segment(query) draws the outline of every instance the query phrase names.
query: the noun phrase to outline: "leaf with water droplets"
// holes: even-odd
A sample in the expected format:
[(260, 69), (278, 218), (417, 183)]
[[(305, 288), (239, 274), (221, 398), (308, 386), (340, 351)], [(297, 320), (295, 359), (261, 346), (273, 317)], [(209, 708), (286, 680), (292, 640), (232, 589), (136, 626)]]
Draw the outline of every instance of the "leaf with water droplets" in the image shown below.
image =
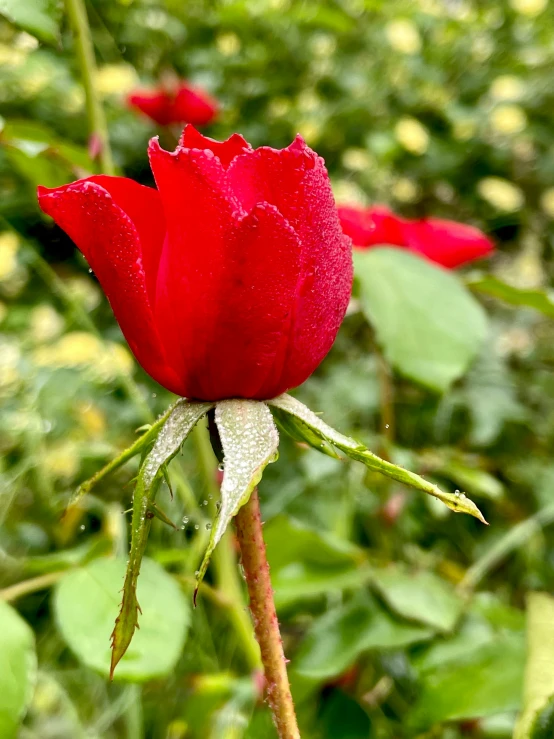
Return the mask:
[(189, 401), (181, 398), (164, 417), (165, 421), (159, 432), (152, 448), (141, 465), (133, 497), (132, 533), (130, 554), (124, 582), (122, 602), (112, 635), (112, 656), (110, 674), (112, 679), (115, 667), (126, 651), (138, 626), (138, 616), (140, 609), (136, 594), (137, 582), (152, 520), (156, 513), (154, 509), (154, 500), (162, 478), (162, 471), (165, 466), (176, 454), (194, 426), (211, 408), (213, 404)]
[[(357, 441), (340, 433), (328, 425), (308, 408), (290, 395), (285, 394), (267, 402), (271, 407), (277, 409), (278, 413), (288, 414), (305, 440), (315, 448), (321, 451), (320, 444), (309, 441), (312, 434), (319, 440), (331, 444), (350, 458), (361, 462), (371, 469), (397, 481), (426, 493), (440, 500), (453, 511), (466, 513), (475, 517), (485, 524), (487, 523), (477, 506), (463, 493), (445, 493), (437, 486), (414, 473), (390, 462), (383, 460)], [(311, 434), (301, 431), (306, 428), (310, 429)]]
[(224, 456), (224, 473), (221, 488), (221, 503), (212, 529), (209, 543), (197, 576), (197, 589), (205, 574), (212, 552), (224, 533), (230, 521), (248, 500), (252, 492), (261, 479), (265, 466), (276, 459), (279, 441), (279, 436), (270, 410), (264, 402), (249, 400), (224, 400), (216, 404), (215, 419), (222, 444)]

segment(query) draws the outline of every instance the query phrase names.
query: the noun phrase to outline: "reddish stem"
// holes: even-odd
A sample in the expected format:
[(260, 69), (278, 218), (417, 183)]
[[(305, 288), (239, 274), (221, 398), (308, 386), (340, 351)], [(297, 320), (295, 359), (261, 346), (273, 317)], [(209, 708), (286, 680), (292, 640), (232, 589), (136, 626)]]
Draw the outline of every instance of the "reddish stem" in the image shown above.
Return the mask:
[(250, 608), (253, 620), (255, 633), (260, 648), (266, 681), (267, 696), (280, 739), (300, 739), (296, 717), (287, 674), (286, 663), (273, 596), (264, 540), (263, 536), (258, 494), (254, 491), (249, 501), (239, 511), (235, 518), (236, 528), (250, 600)]

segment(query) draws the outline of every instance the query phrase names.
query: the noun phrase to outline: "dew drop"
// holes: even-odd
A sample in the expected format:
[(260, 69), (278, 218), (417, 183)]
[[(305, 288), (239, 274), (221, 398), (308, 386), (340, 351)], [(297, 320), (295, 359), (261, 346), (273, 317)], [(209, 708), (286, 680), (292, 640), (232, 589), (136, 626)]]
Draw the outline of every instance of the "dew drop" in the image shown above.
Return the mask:
[(200, 577), (199, 576), (200, 572), (199, 570), (196, 570), (195, 573), (194, 572), (196, 578)]
[(194, 527), (195, 530), (198, 530), (199, 528), (199, 524), (195, 524)]
[(385, 424), (385, 429), (389, 429), (390, 428), (390, 424)]
[(83, 523), (80, 527), (80, 530), (83, 531), (84, 531), (86, 527), (85, 526)]
[(222, 463), (221, 462), (218, 466), (218, 470), (219, 472), (223, 472), (224, 470), (224, 464)]
[(208, 522), (205, 526), (206, 530), (210, 530), (212, 528), (212, 524)]
[(204, 500), (203, 501), (202, 505), (206, 506), (208, 505), (208, 501), (206, 499)]
[(185, 525), (189, 522), (189, 517), (187, 516), (183, 516), (182, 521)]

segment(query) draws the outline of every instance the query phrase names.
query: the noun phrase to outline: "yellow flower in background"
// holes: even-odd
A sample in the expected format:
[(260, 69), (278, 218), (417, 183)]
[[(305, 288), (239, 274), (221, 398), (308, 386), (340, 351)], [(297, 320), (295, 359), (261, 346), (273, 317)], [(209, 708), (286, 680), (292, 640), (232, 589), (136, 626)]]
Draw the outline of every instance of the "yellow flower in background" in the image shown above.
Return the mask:
[(216, 41), (217, 50), (224, 56), (230, 57), (238, 53), (241, 48), (241, 41), (237, 34), (233, 32), (226, 32), (218, 35)]
[(33, 354), (33, 360), (38, 367), (79, 368), (87, 369), (92, 377), (103, 382), (109, 382), (113, 380), (120, 374), (130, 374), (134, 367), (134, 361), (131, 354), (124, 346), (111, 342), (104, 342), (92, 334), (85, 332), (70, 332), (59, 339), (56, 343), (49, 346), (39, 347)]
[(467, 141), (475, 136), (477, 129), (477, 122), (473, 119), (469, 118), (465, 118), (460, 120), (454, 121), (452, 129), (454, 138), (460, 141)]
[(136, 87), (139, 81), (136, 71), (132, 65), (123, 63), (121, 64), (107, 64), (98, 69), (96, 76), (96, 86), (100, 95), (105, 96), (117, 96), (126, 94)]
[(425, 126), (416, 119), (411, 117), (404, 117), (397, 122), (394, 129), (395, 135), (401, 146), (411, 153), (418, 155), (424, 154), (428, 148), (430, 139), (429, 134)]
[(17, 235), (9, 230), (0, 234), (0, 281), (5, 280), (12, 276), (15, 272), (18, 266), (17, 257), (20, 241)]
[(354, 171), (363, 171), (369, 169), (372, 164), (372, 157), (367, 150), (359, 148), (352, 148), (345, 150), (341, 158), (343, 166), (347, 169)]
[(419, 32), (415, 24), (411, 21), (407, 19), (396, 19), (386, 24), (385, 29), (385, 35), (390, 46), (396, 51), (406, 54), (417, 54), (421, 49), (422, 44)]
[(504, 104), (495, 108), (490, 115), (490, 123), (493, 129), (497, 132), (506, 135), (513, 135), (522, 132), (527, 126), (528, 121), (525, 112), (520, 106), (511, 104)]
[(510, 4), (515, 11), (528, 17), (535, 17), (544, 11), (548, 4), (548, 0), (511, 0)]
[(80, 459), (79, 451), (75, 443), (64, 441), (52, 446), (45, 451), (42, 461), (48, 473), (56, 479), (70, 480), (78, 473), (80, 466)]
[(542, 193), (540, 200), (540, 204), (542, 209), (550, 218), (554, 219), (554, 187), (549, 188)]
[(321, 135), (322, 125), (314, 120), (302, 120), (297, 123), (298, 130), (305, 140), (310, 146), (314, 145), (319, 139)]
[(496, 177), (488, 177), (483, 179), (478, 183), (477, 188), (479, 195), (493, 206), (499, 210), (509, 212), (518, 210), (522, 208), (524, 204), (524, 196), (522, 191), (514, 184), (504, 179)]
[(420, 196), (420, 189), (417, 183), (406, 177), (401, 177), (391, 186), (391, 193), (396, 200), (401, 202), (408, 203), (416, 202)]
[(332, 180), (332, 187), (335, 201), (340, 204), (349, 204), (365, 206), (367, 205), (367, 198), (364, 192), (356, 183), (351, 180), (346, 179)]
[(494, 100), (505, 101), (517, 100), (524, 96), (525, 86), (523, 81), (514, 75), (502, 75), (494, 79), (489, 89), (489, 93)]
[(37, 342), (41, 342), (48, 341), (56, 337), (62, 332), (64, 325), (64, 320), (51, 305), (46, 304), (42, 304), (32, 308), (30, 325), (32, 337)]
[(76, 411), (76, 416), (80, 426), (85, 432), (87, 436), (96, 437), (100, 437), (104, 434), (107, 427), (107, 422), (105, 413), (97, 406), (91, 403), (82, 402), (77, 404)]

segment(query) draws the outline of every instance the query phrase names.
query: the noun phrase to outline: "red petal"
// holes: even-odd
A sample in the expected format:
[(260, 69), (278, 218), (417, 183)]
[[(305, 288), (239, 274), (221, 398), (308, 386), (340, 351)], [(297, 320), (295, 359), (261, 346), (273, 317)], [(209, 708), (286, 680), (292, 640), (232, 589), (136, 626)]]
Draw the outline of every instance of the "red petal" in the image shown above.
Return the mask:
[(301, 383), (311, 374), (330, 349), (347, 307), (351, 291), (352, 275), (351, 242), (342, 233), (327, 173), (322, 159), (306, 145), (300, 136), (287, 149), (279, 150), (264, 147), (237, 157), (228, 168), (232, 186), (245, 208), (249, 209), (257, 202), (266, 201), (275, 205), (295, 230), (302, 246), (301, 273), (297, 288), (289, 348), (280, 384), (290, 388)]
[(236, 156), (252, 150), (252, 148), (240, 134), (236, 133), (223, 142), (217, 141), (202, 134), (189, 124), (185, 128), (179, 142), (179, 147), (188, 148), (192, 148), (212, 151), (219, 159), (226, 169)]
[(494, 248), (493, 243), (477, 228), (452, 221), (437, 219), (420, 220), (404, 224), (404, 236), (409, 247), (425, 256), (432, 261), (448, 268), (454, 268), (483, 257), (492, 252)]
[(133, 92), (128, 96), (127, 101), (130, 106), (138, 110), (160, 125), (165, 126), (174, 122), (173, 115), (174, 97), (170, 95), (164, 90), (146, 90)]
[[(121, 202), (138, 197), (145, 208), (149, 202), (154, 213), (159, 206), (156, 191), (123, 178), (116, 183), (113, 178), (94, 178), (81, 180), (56, 189), (38, 188), (39, 206), (68, 234), (85, 256), (99, 280), (128, 343), (141, 365), (161, 384), (175, 392), (180, 392), (180, 384), (177, 377), (167, 365), (154, 322), (148, 294), (143, 255), (139, 231), (111, 194), (95, 180), (100, 180), (109, 185)], [(151, 233), (148, 228), (144, 233)]]
[(405, 221), (384, 206), (377, 205), (370, 208), (365, 208), (354, 206), (340, 206), (338, 210), (342, 228), (344, 233), (352, 238), (354, 246), (360, 248), (366, 248), (371, 246), (388, 244), (398, 246), (406, 246), (403, 228)]
[(212, 121), (216, 116), (218, 107), (216, 101), (204, 91), (186, 84), (182, 84), (178, 89), (173, 107), (173, 122), (187, 122), (197, 125), (204, 125)]
[(274, 206), (261, 203), (241, 219), (233, 231), (227, 234), (226, 259), (212, 266), (211, 274), (206, 274), (192, 285), (190, 320), (196, 323), (196, 335), (191, 335), (184, 377), (189, 394), (200, 398), (214, 400), (233, 397), (268, 399), (288, 389), (279, 383), (288, 347), (293, 305), (299, 276), (300, 243), (294, 232)]
[(212, 330), (214, 305), (218, 298), (217, 293), (210, 293), (214, 276), (228, 260), (227, 243), (238, 218), (244, 214), (228, 185), (225, 170), (217, 157), (209, 150), (178, 148), (174, 154), (161, 149), (157, 140), (150, 141), (149, 153), (151, 164), (163, 203), (166, 216), (168, 241), (164, 253), (159, 273), (155, 311), (164, 343), (172, 348), (179, 356), (179, 374), (183, 377), (190, 372), (191, 348), (198, 343), (205, 344)]

